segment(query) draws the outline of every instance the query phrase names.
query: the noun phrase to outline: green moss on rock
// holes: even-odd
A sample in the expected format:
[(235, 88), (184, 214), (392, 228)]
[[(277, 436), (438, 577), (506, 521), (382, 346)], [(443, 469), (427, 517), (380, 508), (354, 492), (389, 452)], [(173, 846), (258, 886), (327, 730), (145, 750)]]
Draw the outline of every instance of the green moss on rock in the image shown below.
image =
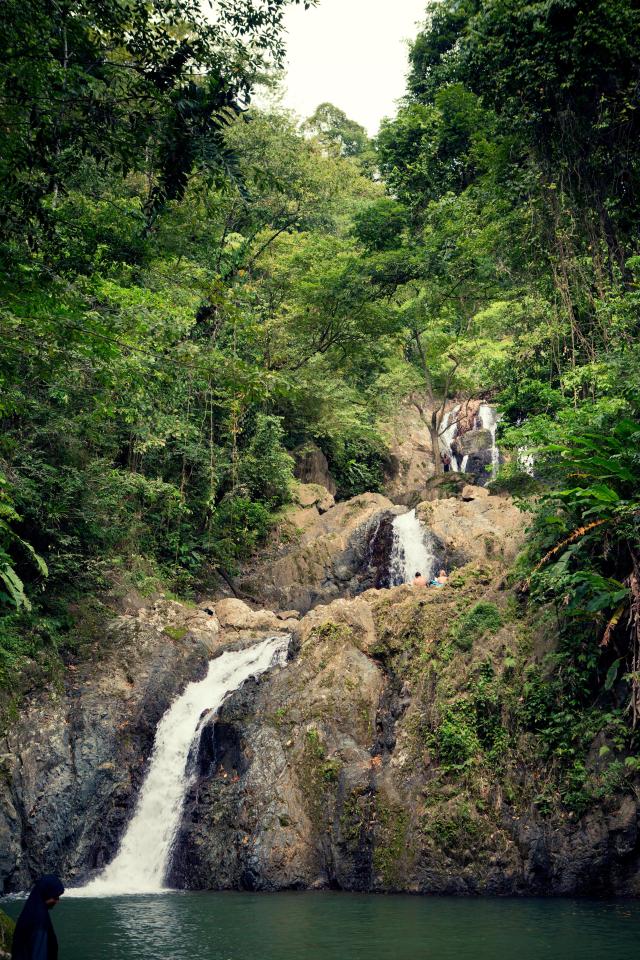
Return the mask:
[(464, 614), (455, 622), (450, 631), (450, 636), (458, 648), (464, 651), (469, 651), (475, 642), (488, 634), (494, 634), (499, 630), (503, 623), (502, 615), (494, 603), (483, 601), (479, 601), (468, 612)]
[(374, 868), (386, 887), (393, 888), (402, 883), (402, 877), (407, 873), (404, 869), (404, 861), (406, 853), (406, 844), (409, 825), (409, 816), (406, 810), (399, 805), (386, 802), (378, 797), (376, 809), (378, 827), (376, 831), (373, 859)]
[(15, 926), (14, 922), (7, 914), (0, 910), (0, 957), (5, 956), (10, 956), (11, 948)]

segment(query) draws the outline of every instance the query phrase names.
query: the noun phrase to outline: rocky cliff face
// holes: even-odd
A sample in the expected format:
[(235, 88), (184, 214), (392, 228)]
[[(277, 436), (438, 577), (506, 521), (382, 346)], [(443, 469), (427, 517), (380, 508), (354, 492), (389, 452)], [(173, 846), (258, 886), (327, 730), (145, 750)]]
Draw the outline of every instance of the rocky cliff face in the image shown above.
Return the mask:
[[(353, 890), (515, 894), (640, 893), (640, 846), (637, 795), (627, 787), (608, 791), (580, 817), (562, 805), (543, 759), (544, 747), (522, 722), (523, 689), (554, 643), (554, 634), (521, 610), (505, 576), (522, 542), (524, 519), (509, 500), (458, 484), (458, 495), (419, 504), (417, 511), (439, 538), (453, 572), (446, 588), (369, 589), (384, 563), (385, 531), (396, 508), (382, 496), (368, 495), (336, 506), (324, 488), (306, 486), (282, 523), (295, 531), (246, 577), (260, 595), (277, 598), (280, 613), (228, 599), (191, 608), (165, 601), (115, 621), (94, 664), (69, 671), (62, 687), (33, 696), (2, 745), (3, 777), (0, 783), (0, 869), (4, 891), (24, 888), (41, 870), (60, 870), (69, 882), (89, 875), (113, 855), (143, 779), (158, 719), (189, 680), (203, 676), (208, 657), (268, 635), (290, 633), (293, 638), (290, 662), (229, 695), (218, 715), (204, 723), (197, 745), (197, 777), (187, 796), (171, 865), (170, 882), (183, 888), (277, 889), (329, 887)], [(590, 761), (597, 775), (597, 743)], [(291, 607), (312, 608), (302, 618)]]
[[(418, 591), (409, 587), (378, 591), (316, 608), (294, 628), (299, 650), (291, 664), (232, 695), (200, 740), (199, 777), (188, 797), (169, 880), (178, 887), (270, 890), (329, 887), (352, 890), (511, 894), (640, 893), (640, 849), (637, 800), (633, 794), (615, 796), (578, 820), (561, 809), (540, 812), (540, 756), (530, 736), (510, 737), (520, 679), (532, 655), (532, 638), (503, 586), (503, 567), (495, 562), (467, 565), (454, 574), (448, 588)], [(480, 603), (492, 614), (483, 627), (468, 626), (470, 637), (461, 632), (459, 611), (473, 611)]]

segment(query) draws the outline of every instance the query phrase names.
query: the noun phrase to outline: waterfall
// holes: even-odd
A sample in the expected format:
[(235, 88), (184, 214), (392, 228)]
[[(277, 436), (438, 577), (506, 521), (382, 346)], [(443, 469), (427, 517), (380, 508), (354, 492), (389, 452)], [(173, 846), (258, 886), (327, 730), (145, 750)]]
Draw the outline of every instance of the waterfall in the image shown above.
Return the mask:
[(478, 414), (482, 424), (482, 428), (490, 432), (492, 440), (491, 453), (491, 471), (492, 479), (496, 477), (499, 465), (499, 451), (496, 442), (496, 431), (498, 418), (495, 409), (487, 404), (483, 404), (479, 407)]
[(396, 586), (412, 581), (416, 572), (420, 572), (428, 581), (432, 577), (436, 561), (432, 545), (428, 544), (429, 533), (418, 519), (415, 509), (395, 517), (392, 524), (393, 540), (389, 568), (389, 576), (390, 586)]
[(173, 841), (179, 826), (185, 795), (194, 778), (186, 771), (190, 748), (198, 729), (203, 711), (218, 709), (229, 691), (235, 690), (248, 678), (265, 672), (272, 664), (284, 662), (290, 637), (272, 637), (240, 651), (226, 652), (210, 662), (206, 677), (200, 681), (192, 682), (166, 712), (158, 725), (147, 775), (141, 789), (136, 808), (114, 859), (99, 876), (81, 889), (68, 892), (77, 896), (95, 896), (160, 892), (163, 888)]
[(535, 456), (528, 447), (519, 447), (517, 451), (517, 463), (521, 471), (534, 478), (535, 474)]
[(441, 424), (440, 435), (440, 445), (443, 450), (448, 453), (451, 458), (451, 468), (455, 473), (461, 469), (457, 458), (452, 452), (451, 447), (452, 442), (458, 431), (458, 424), (456, 420), (458, 414), (460, 410), (460, 403), (444, 414)]

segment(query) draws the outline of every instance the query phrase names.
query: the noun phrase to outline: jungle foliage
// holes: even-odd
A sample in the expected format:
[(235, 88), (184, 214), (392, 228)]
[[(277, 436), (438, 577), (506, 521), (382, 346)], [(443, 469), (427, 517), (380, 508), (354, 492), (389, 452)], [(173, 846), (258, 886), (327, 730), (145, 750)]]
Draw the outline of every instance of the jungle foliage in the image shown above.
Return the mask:
[[(0, 10), (3, 62), (0, 68), (1, 243), (0, 562), (4, 676), (28, 657), (66, 642), (74, 603), (119, 583), (192, 595), (221, 574), (228, 576), (260, 545), (289, 496), (294, 449), (313, 441), (326, 453), (343, 497), (381, 485), (386, 453), (381, 424), (402, 398), (413, 398), (437, 447), (445, 397), (491, 398), (502, 411), (501, 447), (513, 453), (504, 475), (516, 482), (531, 459), (540, 496), (530, 502), (533, 536), (522, 568), (523, 594), (555, 607), (571, 664), (579, 663), (581, 704), (603, 695), (636, 717), (640, 607), (638, 439), (640, 432), (639, 293), (640, 147), (640, 9), (626, 0), (444, 0), (430, 5), (424, 27), (411, 47), (407, 96), (372, 145), (361, 126), (327, 103), (301, 126), (284, 112), (250, 107), (251, 90), (282, 57), (283, 1), (217, 3), (216, 19), (204, 18), (198, 3), (71, 0), (54, 5), (9, 1)], [(557, 717), (568, 688), (560, 682), (546, 706)]]
[(356, 154), (370, 146), (362, 128), (329, 109), (359, 145), (328, 151), (325, 128), (303, 132), (288, 114), (248, 109), (253, 86), (281, 64), (284, 0), (219, 2), (211, 14), (189, 0), (165, 3), (76, 0), (48, 5), (28, 2), (3, 4), (0, 19), (3, 52), (1, 84), (0, 312), (3, 346), (0, 362), (0, 673), (6, 684), (28, 662), (56, 663), (59, 646), (71, 649), (99, 616), (100, 599), (134, 587), (146, 594), (170, 590), (186, 597), (228, 575), (262, 543), (291, 492), (294, 448), (311, 440), (324, 447), (342, 491), (359, 492), (380, 481), (384, 446), (377, 427), (376, 377), (386, 350), (386, 308), (373, 297), (352, 226), (357, 213), (384, 195)]
[[(522, 597), (554, 608), (561, 641), (537, 696), (534, 680), (524, 691), (532, 728), (543, 734), (560, 763), (569, 764), (577, 798), (585, 775), (585, 752), (595, 735), (624, 722), (634, 729), (637, 720), (640, 643), (640, 402), (638, 217), (640, 213), (640, 32), (640, 5), (619, 0), (499, 0), (443, 0), (429, 7), (425, 26), (412, 46), (408, 94), (396, 117), (384, 123), (377, 143), (381, 171), (393, 195), (405, 210), (406, 228), (378, 256), (377, 283), (395, 290), (412, 333), (405, 356), (409, 370), (419, 370), (427, 392), (477, 396), (488, 390), (501, 411), (501, 446), (512, 454), (499, 483), (530, 493), (522, 505), (532, 513), (530, 544), (520, 567)], [(615, 736), (616, 763), (622, 765), (631, 741)]]

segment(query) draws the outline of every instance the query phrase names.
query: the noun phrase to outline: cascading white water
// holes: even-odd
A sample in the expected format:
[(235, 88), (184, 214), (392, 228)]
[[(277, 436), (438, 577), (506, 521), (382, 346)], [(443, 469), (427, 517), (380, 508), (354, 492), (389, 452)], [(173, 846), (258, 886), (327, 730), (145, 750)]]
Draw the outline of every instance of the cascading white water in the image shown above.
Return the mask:
[(518, 467), (525, 473), (532, 477), (535, 477), (535, 456), (528, 447), (519, 447), (517, 451), (517, 459)]
[(248, 678), (265, 672), (272, 664), (284, 661), (290, 637), (273, 637), (239, 651), (226, 652), (210, 662), (207, 674), (203, 680), (190, 683), (182, 694), (165, 713), (157, 728), (148, 774), (142, 786), (135, 811), (123, 838), (115, 858), (98, 877), (82, 888), (67, 893), (78, 896), (102, 896), (124, 894), (156, 893), (162, 891), (173, 841), (179, 826), (184, 799), (192, 780), (186, 769), (190, 748), (198, 729), (203, 711), (219, 709), (228, 692), (236, 689)]
[(453, 453), (451, 447), (452, 442), (458, 431), (457, 417), (460, 410), (460, 405), (458, 404), (444, 414), (441, 425), (440, 434), (440, 447), (451, 457), (451, 470), (458, 473), (460, 466), (457, 457)]
[[(452, 444), (459, 431), (457, 419), (462, 406), (458, 404), (445, 414), (442, 420), (442, 427), (440, 433), (440, 444), (442, 452), (448, 453), (451, 459), (451, 471), (456, 472), (465, 472), (469, 458), (466, 454), (461, 460), (451, 451)], [(496, 442), (496, 431), (498, 418), (495, 409), (487, 404), (482, 404), (478, 409), (478, 417), (482, 429), (489, 431), (492, 439), (491, 452), (491, 476), (495, 478), (499, 465), (500, 454)], [(474, 433), (473, 429), (468, 433)]]
[(420, 523), (415, 509), (395, 517), (392, 524), (393, 534), (393, 540), (389, 566), (390, 586), (396, 586), (412, 581), (418, 571), (429, 581), (433, 575), (436, 558), (432, 548), (429, 544), (429, 531)]
[(492, 440), (491, 453), (492, 460), (491, 467), (491, 472), (492, 478), (496, 477), (499, 465), (499, 451), (496, 442), (497, 415), (495, 409), (487, 404), (483, 404), (479, 407), (478, 414), (482, 424), (482, 428), (490, 432)]

